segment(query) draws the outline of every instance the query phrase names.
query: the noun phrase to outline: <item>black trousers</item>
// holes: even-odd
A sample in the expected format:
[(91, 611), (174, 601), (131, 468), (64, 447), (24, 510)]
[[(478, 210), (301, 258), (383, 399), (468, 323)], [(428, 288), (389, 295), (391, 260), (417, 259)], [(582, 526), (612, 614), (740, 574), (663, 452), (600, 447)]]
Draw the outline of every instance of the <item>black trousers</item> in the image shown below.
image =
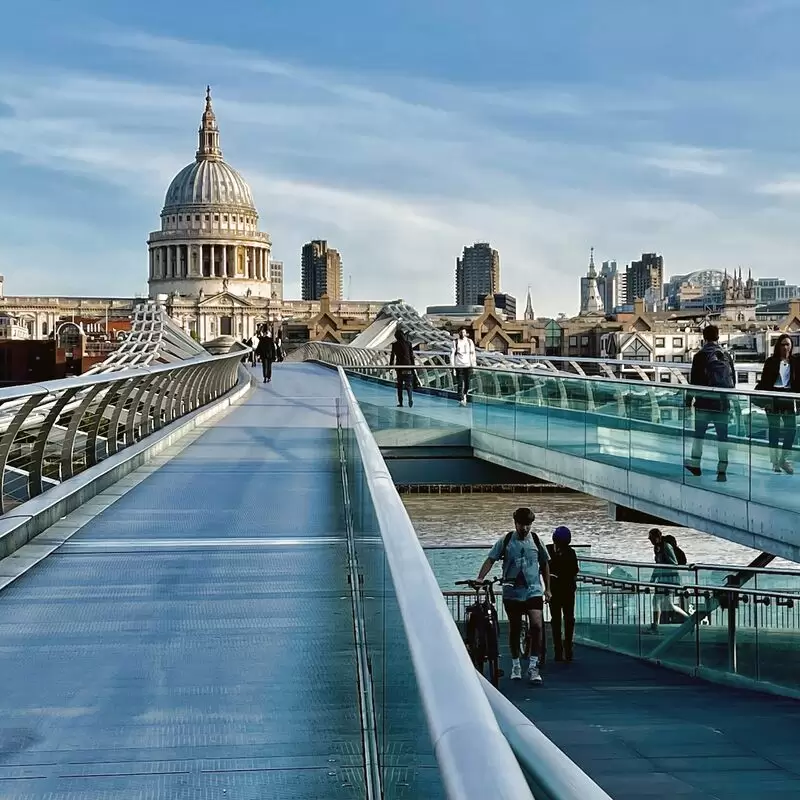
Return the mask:
[(265, 380), (271, 380), (273, 359), (262, 358), (262, 366), (263, 376)]
[[(796, 435), (796, 411), (794, 399), (775, 397), (766, 409), (768, 424), (768, 440), (771, 448), (776, 449), (782, 444), (784, 452), (792, 449)], [(775, 392), (791, 390), (772, 389)]]
[[(556, 657), (561, 657), (566, 649), (568, 653), (572, 650), (575, 622), (575, 601), (576, 595), (574, 590), (569, 590), (553, 594), (550, 601), (551, 625), (554, 648)], [(563, 622), (563, 640), (562, 637), (562, 620)]]
[(396, 385), (398, 404), (403, 405), (403, 391), (406, 391), (409, 404), (410, 406), (413, 402), (412, 394), (413, 390), (413, 370), (402, 370), (398, 369), (396, 372)]
[(471, 368), (456, 368), (457, 390), (461, 398), (466, 398), (470, 387)]

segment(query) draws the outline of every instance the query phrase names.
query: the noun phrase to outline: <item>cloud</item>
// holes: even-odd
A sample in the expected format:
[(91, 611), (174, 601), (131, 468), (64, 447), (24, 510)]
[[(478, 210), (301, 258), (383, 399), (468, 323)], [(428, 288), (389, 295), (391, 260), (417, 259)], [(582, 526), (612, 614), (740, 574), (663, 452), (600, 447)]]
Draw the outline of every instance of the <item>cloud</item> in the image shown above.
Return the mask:
[(757, 191), (761, 194), (778, 197), (789, 198), (800, 197), (800, 175), (789, 175), (779, 180), (766, 183), (758, 187)]
[[(521, 297), (532, 284), (539, 313), (574, 312), (591, 244), (601, 259), (616, 258), (623, 263), (648, 250), (663, 250), (669, 272), (763, 258), (788, 250), (793, 227), (777, 216), (747, 236), (753, 209), (752, 186), (762, 184), (758, 152), (691, 138), (689, 128), (672, 138), (674, 120), (741, 106), (741, 87), (732, 85), (715, 93), (712, 85), (656, 81), (657, 91), (622, 86), (538, 85), (469, 86), (400, 75), (353, 74), (340, 70), (313, 68), (232, 48), (115, 30), (90, 43), (93, 48), (113, 47), (129, 66), (115, 73), (0, 62), (0, 96), (10, 113), (0, 116), (0, 166), (15, 174), (14, 189), (0, 187), (0, 198), (21, 206), (16, 219), (0, 216), (0, 256), (9, 292), (46, 291), (44, 275), (56, 266), (74, 292), (139, 292), (146, 273), (146, 233), (156, 227), (163, 196), (171, 177), (193, 158), (205, 79), (212, 64), (215, 103), (225, 156), (252, 185), (263, 225), (273, 240), (273, 256), (285, 263), (288, 294), (299, 296), (299, 248), (311, 238), (326, 238), (342, 252), (345, 274), (352, 275), (353, 297), (376, 300), (403, 297), (421, 308), (452, 299), (455, 258), (466, 244), (486, 239), (501, 251), (502, 288)], [(41, 228), (45, 212), (71, 235), (23, 254), (25, 235)], [(144, 79), (144, 64), (149, 74), (169, 77)]]
[(717, 151), (708, 150), (703, 148), (672, 146), (656, 146), (652, 154), (643, 158), (644, 163), (669, 173), (711, 177), (724, 175), (728, 170), (727, 164), (723, 162), (724, 153)]

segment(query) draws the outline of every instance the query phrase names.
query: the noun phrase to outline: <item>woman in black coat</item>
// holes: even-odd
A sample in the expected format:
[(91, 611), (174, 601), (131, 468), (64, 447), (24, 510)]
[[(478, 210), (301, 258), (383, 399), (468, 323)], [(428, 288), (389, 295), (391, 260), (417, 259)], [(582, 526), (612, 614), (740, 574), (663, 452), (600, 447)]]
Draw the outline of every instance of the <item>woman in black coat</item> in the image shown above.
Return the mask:
[(768, 421), (768, 437), (772, 464), (774, 472), (792, 474), (791, 453), (796, 434), (796, 404), (794, 399), (778, 396), (787, 393), (800, 393), (800, 360), (792, 355), (793, 347), (791, 337), (783, 333), (776, 341), (773, 354), (766, 361), (756, 389), (774, 394), (764, 405)]

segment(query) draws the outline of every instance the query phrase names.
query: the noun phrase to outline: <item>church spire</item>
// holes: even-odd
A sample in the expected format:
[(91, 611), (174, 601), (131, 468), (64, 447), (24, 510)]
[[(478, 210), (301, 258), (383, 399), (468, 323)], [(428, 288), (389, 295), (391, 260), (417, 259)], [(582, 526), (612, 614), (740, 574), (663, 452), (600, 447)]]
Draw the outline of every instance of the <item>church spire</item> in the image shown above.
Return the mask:
[(199, 129), (199, 146), (196, 155), (197, 161), (208, 160), (217, 160), (222, 159), (222, 152), (220, 148), (220, 144), (219, 131), (217, 126), (216, 119), (212, 106), (210, 86), (207, 86), (205, 105), (205, 109), (202, 116), (201, 125)]
[(590, 260), (589, 264), (588, 277), (596, 277), (596, 272), (593, 255), (594, 251), (594, 247), (590, 247)]
[(535, 320), (534, 310), (532, 304), (531, 291), (530, 286), (528, 286), (527, 293), (526, 306), (524, 314), (524, 320)]

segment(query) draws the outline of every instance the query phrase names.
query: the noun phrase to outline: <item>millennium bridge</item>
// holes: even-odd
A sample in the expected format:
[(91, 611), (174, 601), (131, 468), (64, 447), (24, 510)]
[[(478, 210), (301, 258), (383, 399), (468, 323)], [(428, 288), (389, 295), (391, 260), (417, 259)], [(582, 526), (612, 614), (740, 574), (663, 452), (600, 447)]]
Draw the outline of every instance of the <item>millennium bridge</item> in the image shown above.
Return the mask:
[[(730, 478), (724, 484), (682, 468), (692, 436), (682, 365), (507, 356), (480, 351), (467, 406), (456, 403), (447, 337), (402, 303), (393, 304), (352, 344), (307, 343), (275, 368), (273, 382), (262, 385), (243, 362), (248, 349), (230, 342), (203, 349), (176, 327), (157, 303), (143, 303), (134, 316), (132, 335), (106, 362), (79, 378), (0, 390), (1, 501), (0, 766), (3, 798), (129, 798), (133, 797), (554, 799), (796, 797), (800, 791), (796, 757), (800, 720), (800, 572), (775, 558), (800, 561), (800, 502), (791, 477), (771, 471), (762, 406), (751, 389), (731, 390)], [(472, 669), (459, 629), (469, 597), (454, 591), (453, 578), (474, 575), (486, 551), (468, 547), (422, 548), (395, 486), (403, 482), (501, 482), (508, 476), (529, 476), (604, 498), (616, 509), (706, 531), (761, 552), (749, 565), (688, 564), (681, 569), (680, 598), (692, 614), (648, 636), (653, 593), (652, 564), (597, 558), (581, 547), (575, 663), (547, 665), (543, 688), (502, 681), (498, 692)], [(397, 408), (387, 348), (400, 324), (419, 348), (414, 408)], [(705, 447), (711, 464), (716, 444), (712, 435)]]

